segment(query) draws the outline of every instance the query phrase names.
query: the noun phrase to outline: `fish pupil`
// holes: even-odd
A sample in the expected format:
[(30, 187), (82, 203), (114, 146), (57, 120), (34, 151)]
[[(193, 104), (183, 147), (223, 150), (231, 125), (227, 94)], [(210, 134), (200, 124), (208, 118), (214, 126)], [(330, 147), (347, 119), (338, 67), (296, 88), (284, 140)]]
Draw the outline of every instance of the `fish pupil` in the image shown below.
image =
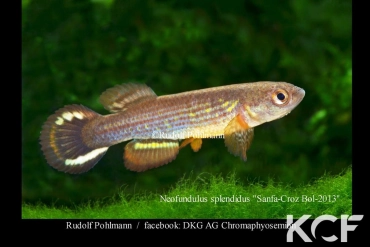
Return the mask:
[(278, 92), (277, 97), (280, 101), (283, 101), (285, 99), (285, 95), (283, 93), (279, 93)]

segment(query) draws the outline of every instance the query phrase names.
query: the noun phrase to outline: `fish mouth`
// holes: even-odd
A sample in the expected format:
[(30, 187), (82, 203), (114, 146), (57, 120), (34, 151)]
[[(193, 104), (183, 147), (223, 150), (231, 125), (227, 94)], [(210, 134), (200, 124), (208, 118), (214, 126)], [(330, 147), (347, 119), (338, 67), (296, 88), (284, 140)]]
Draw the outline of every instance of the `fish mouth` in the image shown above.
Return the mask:
[(295, 106), (297, 106), (303, 99), (305, 95), (305, 90), (296, 86), (295, 87), (295, 88), (292, 99), (294, 103)]

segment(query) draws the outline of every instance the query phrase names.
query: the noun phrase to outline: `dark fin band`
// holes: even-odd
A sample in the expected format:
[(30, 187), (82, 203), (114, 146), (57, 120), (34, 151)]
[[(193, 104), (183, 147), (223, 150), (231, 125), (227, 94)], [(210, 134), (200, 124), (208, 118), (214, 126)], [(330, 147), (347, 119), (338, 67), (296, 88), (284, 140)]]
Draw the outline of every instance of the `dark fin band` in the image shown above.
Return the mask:
[(63, 172), (75, 174), (85, 172), (91, 169), (101, 158), (109, 147), (90, 148), (84, 143), (82, 135), (82, 130), (86, 123), (100, 116), (100, 115), (89, 109), (81, 105), (70, 105), (56, 111), (55, 114), (51, 115), (43, 125), (40, 137), (41, 148), (49, 165), (58, 170)]
[(128, 106), (132, 104), (136, 104), (142, 101), (150, 99), (155, 99), (157, 96), (152, 89), (144, 84), (126, 83), (124, 84), (115, 86), (106, 90), (106, 91), (102, 93), (100, 97), (100, 101), (104, 108), (113, 113), (119, 112), (120, 111), (124, 111)]
[(241, 157), (242, 160), (246, 161), (247, 159), (246, 151), (248, 150), (252, 142), (254, 134), (254, 129), (249, 127), (247, 123), (238, 115), (232, 119), (225, 129), (224, 133), (225, 143), (226, 147), (228, 148), (229, 152), (237, 156)]
[(167, 164), (175, 159), (179, 151), (179, 145), (177, 140), (149, 139), (147, 140), (134, 140), (130, 142), (125, 146), (124, 159), (125, 164), (126, 168), (133, 171), (140, 172)]

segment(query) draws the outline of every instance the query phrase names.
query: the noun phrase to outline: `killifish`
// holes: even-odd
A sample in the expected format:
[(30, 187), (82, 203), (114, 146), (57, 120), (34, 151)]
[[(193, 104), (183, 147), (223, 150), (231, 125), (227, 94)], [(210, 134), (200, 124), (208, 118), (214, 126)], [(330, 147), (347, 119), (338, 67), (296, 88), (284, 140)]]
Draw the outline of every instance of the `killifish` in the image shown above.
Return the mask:
[(225, 145), (230, 153), (246, 161), (247, 157), (246, 152), (250, 147), (254, 134), (254, 127), (281, 118), (291, 112), (304, 98), (305, 91), (301, 88), (285, 82), (276, 82), (260, 81), (262, 82), (244, 83), (215, 87), (162, 96), (157, 96), (153, 90), (145, 84), (135, 83), (128, 83), (117, 85), (104, 91), (99, 98), (101, 103), (111, 114), (102, 115), (82, 105), (68, 105), (58, 110), (43, 124), (40, 137), (41, 148), (49, 165), (60, 171), (75, 174), (88, 171), (97, 163), (112, 145), (131, 140), (125, 145), (123, 159), (126, 168), (133, 171), (140, 172), (167, 164), (175, 159), (180, 149), (189, 144), (196, 153), (201, 147), (203, 138), (224, 138)]

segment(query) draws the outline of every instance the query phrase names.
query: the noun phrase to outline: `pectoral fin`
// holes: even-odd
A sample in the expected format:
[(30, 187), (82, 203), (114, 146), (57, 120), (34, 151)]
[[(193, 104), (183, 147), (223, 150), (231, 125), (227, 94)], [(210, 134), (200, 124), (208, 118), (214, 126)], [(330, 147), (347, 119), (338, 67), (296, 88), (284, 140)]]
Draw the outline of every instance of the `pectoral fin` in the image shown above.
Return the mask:
[(181, 143), (180, 148), (182, 148), (189, 144), (189, 142), (192, 149), (194, 152), (198, 152), (200, 149), (202, 145), (202, 139), (200, 138), (195, 138), (191, 137), (186, 139)]
[(249, 127), (247, 123), (242, 119), (240, 115), (238, 115), (233, 119), (231, 120), (227, 126), (224, 131), (225, 144), (229, 151), (236, 156), (242, 157), (240, 158), (246, 162), (247, 158), (246, 152), (249, 148), (253, 139), (254, 133), (254, 129)]
[(140, 172), (167, 164), (175, 159), (179, 151), (179, 144), (177, 140), (150, 139), (146, 140), (134, 140), (130, 142), (125, 146), (124, 159), (125, 165), (127, 169), (134, 171)]

